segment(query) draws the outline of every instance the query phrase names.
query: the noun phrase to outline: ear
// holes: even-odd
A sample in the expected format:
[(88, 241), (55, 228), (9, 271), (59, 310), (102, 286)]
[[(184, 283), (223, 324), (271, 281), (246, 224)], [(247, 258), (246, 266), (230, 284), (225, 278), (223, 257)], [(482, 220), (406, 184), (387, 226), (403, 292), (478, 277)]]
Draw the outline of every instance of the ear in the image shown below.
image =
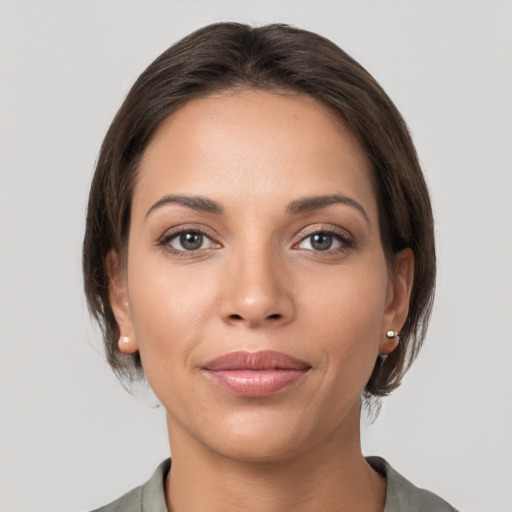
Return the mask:
[(390, 276), (388, 287), (385, 312), (383, 318), (381, 339), (379, 345), (379, 352), (382, 354), (390, 354), (397, 346), (399, 341), (397, 336), (390, 339), (385, 335), (389, 331), (393, 331), (400, 332), (407, 318), (409, 307), (409, 303), (414, 277), (414, 254), (410, 248), (406, 248), (395, 255), (395, 269), (394, 274)]
[(111, 251), (107, 256), (106, 262), (109, 279), (109, 296), (110, 304), (120, 331), (119, 350), (125, 354), (133, 354), (138, 350), (138, 346), (135, 334), (131, 312), (129, 304), (129, 299), (126, 278), (118, 255), (115, 251)]

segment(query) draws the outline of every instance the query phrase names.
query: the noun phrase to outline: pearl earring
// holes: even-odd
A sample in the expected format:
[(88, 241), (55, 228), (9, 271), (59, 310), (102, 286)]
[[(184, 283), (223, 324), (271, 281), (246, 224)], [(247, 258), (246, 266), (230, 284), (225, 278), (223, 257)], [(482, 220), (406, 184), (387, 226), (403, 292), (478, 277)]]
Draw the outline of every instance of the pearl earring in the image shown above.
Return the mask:
[(386, 337), (389, 339), (393, 339), (399, 337), (399, 333), (393, 330), (389, 330), (386, 334)]
[(119, 340), (119, 344), (126, 344), (130, 342), (130, 340), (129, 336), (121, 336)]

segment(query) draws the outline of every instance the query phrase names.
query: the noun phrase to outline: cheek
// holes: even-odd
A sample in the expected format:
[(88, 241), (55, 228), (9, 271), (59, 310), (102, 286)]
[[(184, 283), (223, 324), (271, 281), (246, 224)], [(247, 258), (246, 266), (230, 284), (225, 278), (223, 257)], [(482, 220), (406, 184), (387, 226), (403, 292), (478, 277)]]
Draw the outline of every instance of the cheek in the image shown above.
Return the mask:
[(129, 291), (134, 329), (146, 375), (151, 379), (152, 374), (165, 372), (171, 366), (177, 368), (192, 357), (194, 349), (200, 342), (200, 332), (213, 310), (213, 289), (204, 273), (184, 271), (161, 264), (152, 269), (151, 258), (142, 259), (134, 255), (129, 266)]
[(344, 372), (356, 373), (363, 366), (372, 369), (378, 352), (379, 342), (382, 335), (382, 322), (386, 303), (387, 281), (387, 270), (384, 263), (372, 266), (361, 266), (360, 270), (353, 267), (335, 273), (323, 282), (323, 286), (318, 286), (319, 283), (302, 285), (304, 301), (304, 309), (309, 312), (307, 319), (316, 334), (318, 340), (323, 346), (330, 360), (330, 365), (344, 365)]

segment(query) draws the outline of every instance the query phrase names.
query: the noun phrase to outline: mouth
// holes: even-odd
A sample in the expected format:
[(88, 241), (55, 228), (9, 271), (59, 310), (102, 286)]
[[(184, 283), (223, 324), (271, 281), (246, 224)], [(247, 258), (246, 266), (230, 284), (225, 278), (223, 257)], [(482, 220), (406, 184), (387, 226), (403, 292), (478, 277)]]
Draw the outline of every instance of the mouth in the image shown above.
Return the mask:
[(204, 374), (218, 387), (233, 394), (238, 396), (255, 398), (269, 396), (299, 381), (307, 374), (311, 367), (308, 363), (283, 353), (272, 351), (262, 351), (256, 352), (238, 351), (228, 353), (205, 364), (202, 369)]

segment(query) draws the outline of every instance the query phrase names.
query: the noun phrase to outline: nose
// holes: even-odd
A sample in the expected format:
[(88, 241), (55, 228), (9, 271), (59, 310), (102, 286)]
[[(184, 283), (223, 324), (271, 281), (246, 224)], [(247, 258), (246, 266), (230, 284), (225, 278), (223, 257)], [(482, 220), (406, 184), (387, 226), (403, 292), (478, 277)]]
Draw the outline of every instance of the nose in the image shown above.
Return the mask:
[(295, 315), (295, 304), (293, 298), (292, 287), (286, 267), (286, 263), (281, 261), (269, 251), (253, 251), (249, 250), (241, 254), (235, 254), (226, 263), (227, 270), (222, 288), (222, 294), (220, 312), (222, 318), (226, 323), (234, 325), (244, 325), (251, 328), (262, 327), (274, 327), (286, 325), (292, 321)]

